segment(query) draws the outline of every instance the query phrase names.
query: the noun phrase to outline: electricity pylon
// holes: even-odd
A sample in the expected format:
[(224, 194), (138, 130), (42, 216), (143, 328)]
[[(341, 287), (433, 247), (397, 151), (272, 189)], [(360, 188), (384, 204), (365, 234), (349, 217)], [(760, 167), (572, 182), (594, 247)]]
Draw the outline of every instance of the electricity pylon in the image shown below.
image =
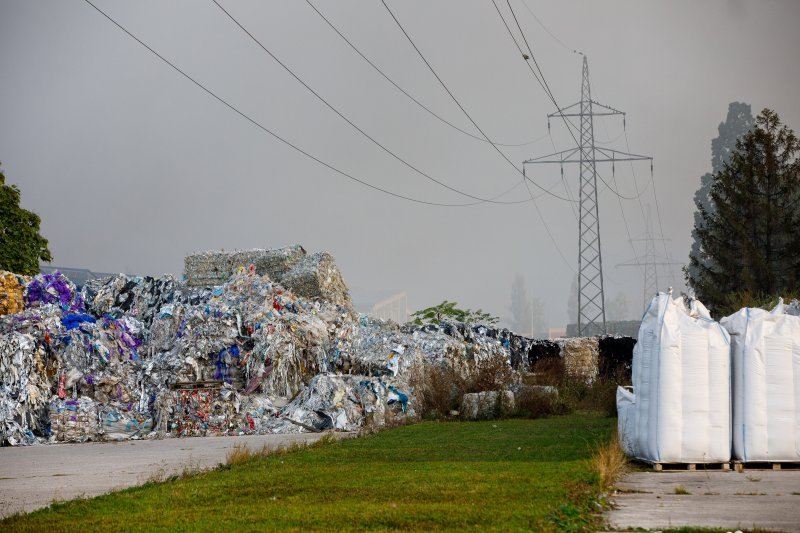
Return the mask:
[(655, 242), (660, 241), (666, 241), (669, 239), (656, 238), (652, 226), (650, 206), (648, 204), (646, 214), (645, 233), (635, 238), (630, 239), (630, 243), (637, 242), (645, 242), (645, 252), (643, 256), (638, 256), (624, 263), (616, 265), (616, 267), (639, 267), (643, 268), (644, 279), (643, 280), (643, 307), (646, 308), (652, 296), (658, 292), (660, 286), (658, 278), (658, 266), (666, 266), (681, 265), (681, 263), (665, 258), (657, 257), (655, 251)]
[(593, 120), (595, 116), (622, 115), (625, 128), (625, 113), (592, 100), (587, 57), (583, 55), (581, 101), (548, 114), (548, 131), (550, 127), (550, 119), (554, 117), (562, 118), (570, 130), (575, 127), (567, 118), (579, 118), (580, 141), (577, 147), (523, 161), (523, 168), (527, 164), (562, 164), (562, 171), (564, 163), (578, 163), (580, 170), (579, 196), (578, 271), (579, 288), (578, 295), (578, 335), (606, 334), (606, 329), (600, 227), (597, 196), (597, 163), (624, 161), (650, 160), (652, 165), (652, 157), (633, 154), (596, 146), (593, 131)]

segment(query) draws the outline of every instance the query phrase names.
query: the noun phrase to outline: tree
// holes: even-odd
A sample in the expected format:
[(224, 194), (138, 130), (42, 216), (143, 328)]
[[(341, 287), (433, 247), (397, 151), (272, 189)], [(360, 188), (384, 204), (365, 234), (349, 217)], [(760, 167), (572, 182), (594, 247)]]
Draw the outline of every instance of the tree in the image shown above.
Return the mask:
[[(694, 214), (694, 220), (695, 228), (692, 232), (693, 242), (690, 255), (696, 256), (703, 266), (710, 267), (709, 263), (705, 263), (699, 251), (700, 244), (697, 234), (697, 228), (703, 228), (703, 221), (700, 211), (701, 207), (709, 212), (714, 212), (710, 197), (712, 182), (712, 174), (723, 170), (724, 164), (728, 162), (739, 138), (752, 129), (754, 122), (749, 104), (738, 102), (733, 102), (729, 104), (727, 116), (725, 122), (720, 123), (718, 127), (719, 136), (711, 141), (711, 153), (712, 173), (705, 174), (700, 178), (701, 184), (694, 196), (694, 201), (698, 209)], [(688, 267), (689, 275), (696, 277), (699, 270), (690, 263)]]
[(800, 168), (800, 144), (793, 131), (781, 123), (777, 114), (765, 108), (756, 119), (754, 128), (741, 137), (720, 171), (713, 174), (710, 195), (710, 208), (697, 204), (701, 222), (694, 225), (698, 248), (690, 254), (690, 265), (684, 269), (688, 285), (710, 309), (719, 313), (731, 299), (731, 295), (745, 292), (758, 295), (795, 294), (800, 280)]
[(606, 309), (607, 319), (610, 321), (619, 321), (626, 320), (628, 318), (628, 304), (626, 296), (622, 291), (618, 291), (614, 297), (606, 305)]
[(546, 336), (545, 313), (543, 303), (537, 298), (528, 296), (526, 290), (523, 275), (517, 274), (512, 282), (511, 297), (511, 304), (510, 309), (512, 313), (511, 328), (515, 333), (522, 335), (528, 334), (532, 337), (537, 337)]
[(456, 308), (457, 303), (445, 300), (436, 306), (431, 307), (414, 312), (411, 316), (415, 318), (410, 322), (417, 325), (432, 324), (438, 324), (449, 319), (460, 322), (475, 324), (480, 324), (495, 325), (499, 319), (485, 312), (481, 309), (475, 310)]
[(570, 289), (570, 292), (567, 304), (569, 323), (576, 324), (578, 320), (578, 293), (579, 289), (578, 284), (578, 277), (576, 273), (573, 277)]
[(532, 312), (531, 302), (528, 297), (523, 276), (517, 273), (511, 285), (511, 301), (510, 310), (512, 314), (511, 329), (517, 333), (527, 332), (531, 326)]
[(47, 240), (40, 235), (39, 230), (41, 220), (39, 216), (20, 207), (20, 189), (15, 185), (6, 185), (4, 173), (0, 169), (0, 269), (8, 270), (17, 274), (34, 275), (38, 273), (39, 261), (52, 261)]

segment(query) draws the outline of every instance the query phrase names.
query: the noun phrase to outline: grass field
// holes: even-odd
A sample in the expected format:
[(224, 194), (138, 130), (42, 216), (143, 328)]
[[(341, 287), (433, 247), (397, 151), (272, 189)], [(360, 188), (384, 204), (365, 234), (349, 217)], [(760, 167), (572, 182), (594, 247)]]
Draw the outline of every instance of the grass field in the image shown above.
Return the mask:
[(592, 496), (599, 488), (597, 475), (592, 473), (588, 461), (599, 443), (609, 440), (617, 420), (583, 413), (534, 421), (519, 419), (479, 422), (423, 422), (356, 439), (330, 443), (293, 452), (265, 457), (161, 483), (154, 483), (91, 499), (63, 503), (26, 515), (12, 517), (0, 522), (0, 530), (176, 530), (355, 529), (452, 530), (465, 528), (544, 531), (573, 530), (592, 523)]

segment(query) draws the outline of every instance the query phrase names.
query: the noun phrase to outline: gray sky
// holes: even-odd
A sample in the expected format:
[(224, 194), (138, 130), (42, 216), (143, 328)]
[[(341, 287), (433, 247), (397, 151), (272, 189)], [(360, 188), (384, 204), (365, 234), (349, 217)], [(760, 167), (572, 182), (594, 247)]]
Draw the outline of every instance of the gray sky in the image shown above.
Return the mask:
[[(333, 253), (357, 301), (362, 303), (406, 289), (412, 309), (435, 304), (445, 298), (507, 317), (514, 273), (524, 274), (528, 291), (545, 302), (548, 326), (565, 325), (567, 296), (577, 260), (577, 222), (569, 204), (546, 196), (536, 202), (567, 263), (562, 260), (532, 204), (431, 207), (393, 198), (342, 177), (275, 140), (184, 79), (82, 1), (1, 1), (0, 6), (0, 158), (8, 181), (21, 187), (23, 206), (39, 213), (56, 265), (145, 274), (181, 273), (183, 255), (200, 249), (274, 247), (300, 242), (307, 250)], [(694, 194), (701, 175), (710, 170), (710, 143), (732, 100), (750, 102), (754, 113), (771, 106), (791, 128), (800, 128), (799, 81), (800, 3), (792, 1), (642, 1), (578, 2), (523, 0), (559, 40), (588, 54), (594, 100), (625, 110), (631, 151), (655, 156), (655, 186), (669, 255), (685, 262), (690, 246)], [(447, 204), (470, 201), (417, 175), (361, 136), (294, 80), (211, 2), (97, 2), (98, 6), (168, 59), (257, 121), (325, 161), (368, 182), (404, 195)], [(351, 50), (305, 2), (232, 2), (220, 2), (276, 56), (351, 120), (411, 164), (455, 188), (479, 196), (493, 196), (519, 183), (519, 175), (490, 147), (444, 125), (404, 97)], [(527, 69), (490, 1), (388, 1), (389, 6), (455, 96), (486, 133), (496, 142), (519, 143), (547, 135), (546, 114), (555, 110)], [(457, 126), (478, 134), (414, 52), (380, 2), (313, 2), (357, 46), (403, 88)], [(617, 197), (607, 190), (599, 194), (607, 300), (624, 291), (632, 316), (640, 310), (642, 277), (636, 270), (614, 268), (633, 256)], [(563, 106), (579, 100), (581, 59), (545, 32), (519, 0), (510, 1), (558, 103)], [(648, 164), (635, 166), (642, 201), (621, 201), (633, 237), (643, 232), (642, 205), (656, 211)], [(595, 137), (625, 151), (620, 119), (597, 119)], [(502, 149), (514, 163), (554, 151), (549, 136), (534, 144)], [(563, 196), (558, 168), (537, 168), (533, 179)], [(621, 194), (635, 195), (634, 177), (628, 167), (617, 165), (616, 179)], [(552, 141), (560, 151), (572, 143), (563, 125), (552, 121)], [(577, 191), (577, 168), (564, 169), (572, 191)], [(517, 187), (505, 199), (526, 199), (525, 187)], [(679, 267), (673, 270), (676, 286), (683, 287)], [(513, 28), (506, 2), (497, 1)], [(674, 284), (665, 270), (660, 285)], [(600, 173), (610, 180), (611, 168), (600, 166)]]

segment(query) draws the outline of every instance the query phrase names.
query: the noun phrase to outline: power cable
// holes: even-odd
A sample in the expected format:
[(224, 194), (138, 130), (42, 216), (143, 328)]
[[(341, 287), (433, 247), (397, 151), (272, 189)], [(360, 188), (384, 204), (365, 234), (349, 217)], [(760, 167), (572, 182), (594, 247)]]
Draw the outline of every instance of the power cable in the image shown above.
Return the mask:
[(443, 207), (461, 207), (477, 205), (485, 202), (458, 203), (460, 204), (434, 202), (403, 195), (380, 187), (358, 178), (329, 164), (269, 129), (237, 108), (182, 70), (128, 30), (89, 0), (83, 0), (117, 27), (173, 69), (195, 85), (237, 114), (272, 137), (323, 166), (347, 178), (370, 188), (397, 198), (421, 204)]
[(506, 204), (513, 204), (524, 203), (530, 200), (501, 201), (495, 200), (521, 185), (519, 183), (491, 198), (484, 198), (467, 193), (453, 187), (423, 171), (385, 146), (351, 120), (331, 104), (266, 47), (227, 10), (216, 0), (211, 1), (239, 28), (254, 42), (298, 82), (302, 85), (322, 103), (366, 138), (386, 153), (416, 173), (445, 188), (469, 198), (483, 202)]
[[(423, 61), (445, 90), (470, 121), (492, 145), (499, 154), (515, 168), (519, 172), (523, 175), (525, 185), (534, 207), (550, 239), (562, 260), (574, 274), (575, 271), (570, 263), (565, 257), (561, 250), (537, 204), (528, 184), (529, 182), (541, 188), (535, 181), (531, 180), (525, 175), (524, 171), (520, 171), (489, 138), (471, 117), (431, 66), (384, 0), (381, 0), (383, 4), (402, 32)], [(571, 204), (575, 201), (568, 199)], [(564, 199), (555, 195), (552, 195), (559, 198)]]
[[(444, 118), (431, 109), (399, 85), (392, 79), (379, 67), (363, 53), (315, 6), (309, 0), (305, 0), (307, 4), (327, 23), (329, 27), (345, 41), (358, 55), (387, 81), (414, 103), (444, 124), (467, 136), (484, 143), (488, 141), (463, 129)], [(519, 147), (534, 144), (544, 139), (547, 135), (543, 135), (535, 139), (521, 143), (503, 143), (495, 141), (498, 146), (511, 147)]]
[[(571, 129), (575, 127), (564, 115), (553, 94), (539, 65), (523, 31), (509, 0), (506, 0), (510, 11), (513, 17), (532, 60), (541, 78), (540, 85), (543, 85), (544, 90), (555, 106), (559, 115), (562, 119), (567, 127), (567, 129), (577, 146), (582, 146)], [(595, 169), (595, 174), (607, 188), (614, 194), (623, 199), (629, 200), (633, 200), (637, 198), (636, 196), (627, 196), (623, 195), (606, 181)], [(492, 0), (493, 3), (517, 47), (520, 48), (515, 39), (503, 16), (494, 0)], [(526, 59), (526, 63), (533, 74), (533, 70)], [(534, 73), (534, 77), (539, 81), (539, 77)]]
[(567, 198), (560, 196), (549, 191), (525, 176), (524, 172), (518, 168), (486, 134), (469, 114), (450, 90), (425, 57), (389, 7), (385, 0), (380, 0), (401, 31), (434, 76), (451, 98), (475, 127), (506, 162), (517, 172), (523, 176), (523, 179), (531, 182), (535, 186), (551, 196), (564, 201), (572, 201)]
[[(653, 190), (653, 195), (656, 206), (657, 217), (659, 225), (659, 229), (661, 237), (661, 241), (664, 249), (666, 258), (670, 261), (672, 260), (666, 245), (666, 240), (664, 236), (663, 226), (654, 176), (652, 172), (652, 162), (651, 165), (651, 182)], [(631, 170), (633, 174), (634, 183), (638, 190), (638, 187), (634, 167), (631, 161)], [(672, 269), (670, 267), (669, 271), (673, 286), (677, 285)], [(629, 143), (626, 131), (625, 136), (626, 146), (629, 151)], [(642, 206), (642, 213), (644, 218), (644, 211)], [(641, 200), (640, 202), (640, 208), (641, 206)]]
[(582, 54), (581, 52), (568, 46), (560, 39), (550, 31), (547, 27), (532, 10), (528, 5), (525, 0), (521, 0), (522, 3), (527, 10), (537, 22), (545, 31), (549, 35), (558, 43), (562, 46), (567, 50), (573, 53)]

